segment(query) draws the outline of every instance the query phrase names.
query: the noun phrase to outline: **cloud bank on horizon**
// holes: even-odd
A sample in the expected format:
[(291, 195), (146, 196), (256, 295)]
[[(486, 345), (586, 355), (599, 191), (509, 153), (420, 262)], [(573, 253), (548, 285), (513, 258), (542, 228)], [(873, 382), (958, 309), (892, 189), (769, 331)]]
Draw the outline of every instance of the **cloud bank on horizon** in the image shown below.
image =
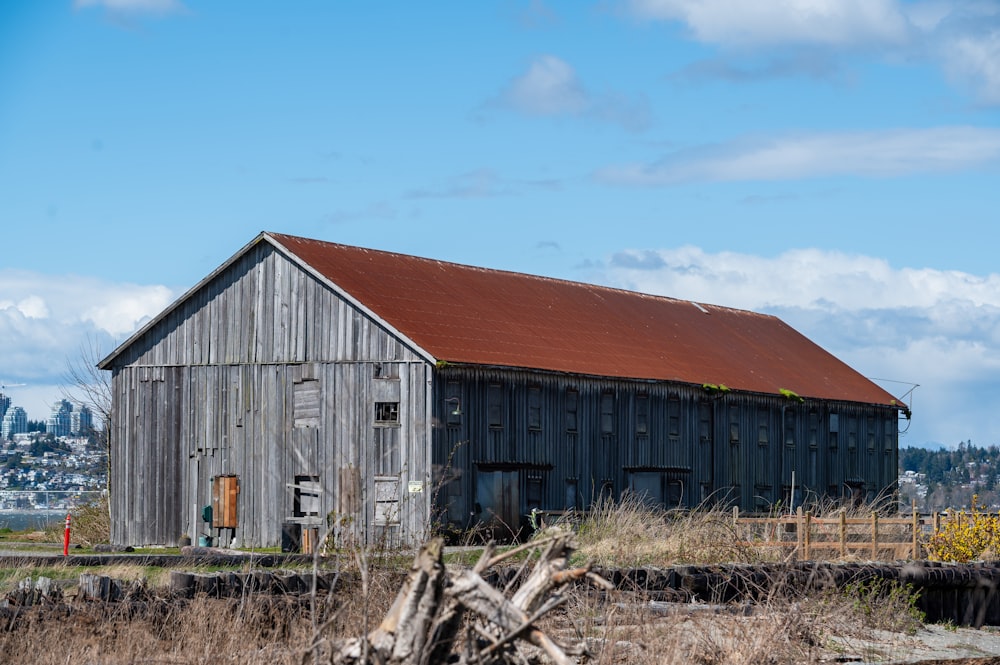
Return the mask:
[[(666, 250), (633, 250), (614, 254), (603, 269), (602, 280), (613, 285), (644, 292), (774, 314), (889, 391), (914, 407), (919, 439), (902, 437), (901, 445), (923, 445), (928, 443), (955, 446), (968, 429), (962, 404), (971, 393), (994, 394), (1000, 386), (1000, 274), (981, 277), (962, 272), (892, 267), (883, 259), (815, 249), (790, 250), (772, 258), (729, 252), (712, 254), (691, 246)], [(1000, 444), (1000, 423), (978, 423), (992, 437), (979, 445)]]
[[(903, 437), (900, 445), (956, 445), (965, 429), (961, 404), (971, 391), (1000, 390), (1000, 273), (982, 277), (956, 271), (892, 267), (884, 259), (816, 249), (790, 250), (771, 258), (731, 252), (710, 253), (693, 246), (659, 250), (627, 250), (612, 255), (591, 275), (601, 283), (643, 292), (768, 313), (776, 315), (891, 392), (912, 403), (921, 440)], [(57, 400), (69, 359), (66, 349), (80, 350), (88, 336), (97, 336), (108, 351), (173, 301), (176, 294), (164, 286), (105, 283), (86, 279), (75, 282), (34, 274), (0, 271), (0, 333), (15, 349), (5, 375), (29, 383), (31, 393), (47, 405)], [(1000, 443), (1000, 425), (989, 429), (992, 440), (976, 442), (982, 445)], [(48, 413), (40, 403), (28, 415), (40, 419)]]

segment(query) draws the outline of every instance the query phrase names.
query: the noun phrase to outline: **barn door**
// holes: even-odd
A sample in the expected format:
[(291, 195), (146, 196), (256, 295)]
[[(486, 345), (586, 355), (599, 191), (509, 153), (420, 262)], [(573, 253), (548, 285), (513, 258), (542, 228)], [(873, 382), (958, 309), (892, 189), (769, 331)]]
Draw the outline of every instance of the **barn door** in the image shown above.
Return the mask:
[(508, 541), (516, 538), (521, 525), (519, 484), (520, 486), (520, 472), (506, 470), (504, 471), (478, 471), (476, 481), (476, 507), (480, 521), (490, 533), (490, 537), (499, 541)]

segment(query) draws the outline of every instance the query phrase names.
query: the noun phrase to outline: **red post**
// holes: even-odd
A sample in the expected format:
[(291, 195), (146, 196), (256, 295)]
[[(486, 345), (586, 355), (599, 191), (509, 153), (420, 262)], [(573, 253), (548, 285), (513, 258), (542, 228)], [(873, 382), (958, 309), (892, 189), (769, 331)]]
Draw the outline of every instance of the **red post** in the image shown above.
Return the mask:
[(64, 546), (63, 555), (68, 556), (69, 545), (70, 541), (70, 536), (71, 514), (67, 512), (65, 523)]

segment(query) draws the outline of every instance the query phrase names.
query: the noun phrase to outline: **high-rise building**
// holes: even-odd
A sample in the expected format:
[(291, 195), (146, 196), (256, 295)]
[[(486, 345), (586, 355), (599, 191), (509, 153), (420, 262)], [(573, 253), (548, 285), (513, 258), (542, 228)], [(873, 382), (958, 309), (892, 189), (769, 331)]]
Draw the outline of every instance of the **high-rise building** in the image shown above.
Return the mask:
[(14, 406), (7, 409), (0, 426), (0, 433), (3, 439), (10, 439), (13, 435), (28, 432), (28, 421), (26, 412), (22, 407)]
[(3, 393), (0, 393), (0, 422), (5, 415), (11, 404), (11, 398)]
[(78, 436), (87, 436), (93, 429), (93, 419), (91, 410), (87, 406), (80, 404), (76, 404), (70, 415), (70, 434)]
[(71, 429), (71, 414), (73, 410), (72, 404), (68, 401), (63, 399), (55, 403), (52, 408), (51, 414), (47, 421), (46, 432), (56, 437), (65, 436), (69, 436)]

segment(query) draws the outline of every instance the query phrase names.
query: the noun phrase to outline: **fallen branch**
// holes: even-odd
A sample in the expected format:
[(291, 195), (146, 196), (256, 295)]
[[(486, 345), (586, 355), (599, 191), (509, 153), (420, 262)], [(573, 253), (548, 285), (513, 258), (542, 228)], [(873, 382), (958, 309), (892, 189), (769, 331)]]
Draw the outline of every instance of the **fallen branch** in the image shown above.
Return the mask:
[[(461, 663), (501, 664), (527, 661), (518, 651), (518, 644), (525, 642), (542, 652), (547, 660), (558, 665), (570, 665), (588, 654), (585, 642), (561, 646), (536, 625), (540, 618), (566, 601), (557, 593), (563, 586), (587, 579), (603, 587), (609, 584), (586, 567), (567, 570), (566, 564), (573, 550), (569, 533), (558, 533), (543, 540), (497, 555), (492, 545), (488, 546), (473, 569), (446, 570), (442, 560), (443, 540), (434, 539), (423, 546), (414, 561), (407, 579), (380, 625), (365, 637), (342, 641), (334, 646), (332, 662), (338, 665), (427, 665), (444, 661), (457, 654)], [(519, 553), (544, 548), (531, 572), (511, 598), (485, 581), (482, 575), (491, 567)]]

